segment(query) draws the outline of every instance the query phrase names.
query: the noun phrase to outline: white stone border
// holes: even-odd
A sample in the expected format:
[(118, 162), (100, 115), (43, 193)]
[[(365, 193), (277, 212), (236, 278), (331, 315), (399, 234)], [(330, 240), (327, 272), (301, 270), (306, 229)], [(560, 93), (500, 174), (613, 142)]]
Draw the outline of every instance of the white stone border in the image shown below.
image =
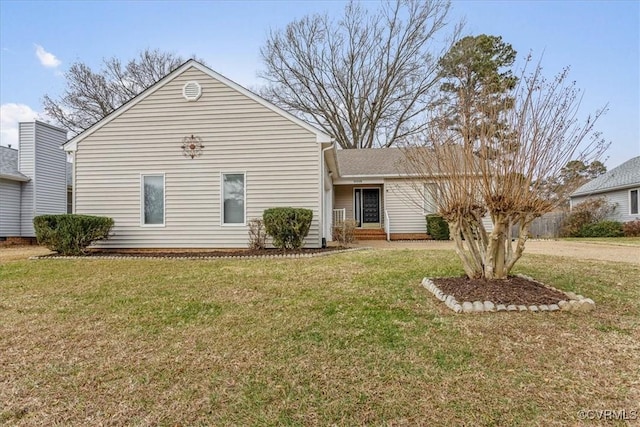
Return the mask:
[(343, 253), (373, 249), (369, 247), (358, 247), (356, 248), (351, 248), (321, 252), (316, 253), (288, 254), (262, 255), (251, 255), (247, 256), (243, 255), (211, 256), (178, 256), (174, 257), (170, 256), (133, 256), (129, 255), (97, 256), (74, 256), (52, 255), (30, 256), (29, 260), (64, 259), (101, 260), (114, 260), (118, 259), (135, 260), (148, 260), (152, 259), (171, 260), (224, 260), (265, 259), (288, 259), (311, 258), (326, 256)]
[(461, 303), (457, 301), (453, 295), (444, 294), (434, 283), (431, 279), (425, 277), (422, 281), (422, 286), (432, 293), (449, 308), (457, 313), (509, 312), (547, 312), (558, 311), (581, 312), (589, 312), (595, 309), (595, 303), (592, 299), (570, 292), (565, 292), (540, 282), (528, 276), (518, 274), (517, 276), (534, 282), (547, 288), (560, 292), (567, 296), (567, 300), (561, 300), (556, 304), (544, 305), (513, 305), (495, 304), (490, 301), (465, 301)]

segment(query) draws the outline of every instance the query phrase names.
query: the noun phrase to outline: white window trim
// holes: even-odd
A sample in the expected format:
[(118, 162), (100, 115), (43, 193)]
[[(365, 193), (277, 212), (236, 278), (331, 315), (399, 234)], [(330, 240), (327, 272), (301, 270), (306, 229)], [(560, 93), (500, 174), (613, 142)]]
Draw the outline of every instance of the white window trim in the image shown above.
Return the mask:
[[(246, 226), (247, 218), (247, 175), (246, 171), (229, 171), (225, 172), (221, 172), (220, 175), (220, 225), (223, 227), (241, 227)], [(243, 198), (244, 196), (244, 204), (243, 202), (244, 210), (244, 223), (224, 223), (224, 175), (231, 175), (233, 174), (239, 174), (243, 175), (244, 191)]]
[[(150, 172), (146, 173), (140, 173), (140, 226), (147, 228), (161, 228), (166, 226), (166, 178), (164, 172)], [(148, 176), (162, 176), (163, 182), (163, 220), (162, 224), (145, 224), (144, 219), (144, 177)]]
[[(426, 186), (429, 185), (437, 185), (436, 182), (424, 182), (422, 188), (423, 193), (422, 202), (422, 206), (423, 216), (425, 216), (431, 214), (437, 214), (438, 210), (437, 203), (435, 196), (433, 201), (435, 210), (434, 212), (429, 212), (425, 209), (426, 205)], [(436, 193), (439, 193), (439, 188), (436, 187)]]
[[(636, 215), (640, 214), (640, 188), (633, 188), (628, 191), (629, 211), (629, 215)], [(637, 204), (638, 208), (638, 212), (632, 212), (632, 191), (636, 191), (638, 202)]]

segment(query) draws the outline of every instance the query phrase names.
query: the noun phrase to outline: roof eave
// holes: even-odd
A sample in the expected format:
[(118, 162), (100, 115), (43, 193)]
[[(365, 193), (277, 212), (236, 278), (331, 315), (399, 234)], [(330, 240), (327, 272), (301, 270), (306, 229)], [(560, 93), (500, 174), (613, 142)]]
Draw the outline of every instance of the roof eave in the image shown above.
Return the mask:
[(0, 173), (0, 179), (4, 179), (14, 181), (23, 182), (27, 182), (31, 180), (29, 177), (22, 175), (23, 176), (12, 174), (4, 174)]
[[(361, 174), (341, 175), (341, 178), (351, 179), (366, 178), (395, 178), (399, 179), (408, 178), (424, 178), (425, 176), (421, 174), (406, 174), (398, 173), (396, 174)], [(432, 177), (439, 177), (446, 176), (446, 174), (439, 173), (437, 174), (429, 175)]]
[(77, 151), (77, 144), (91, 135), (96, 131), (124, 113), (147, 97), (161, 88), (170, 81), (177, 75), (188, 69), (195, 60), (191, 59), (180, 66), (154, 84), (149, 87), (139, 94), (135, 96), (112, 112), (79, 134), (75, 136), (61, 146), (66, 152)]
[(614, 191), (618, 191), (622, 190), (629, 189), (636, 187), (640, 187), (640, 183), (633, 183), (629, 184), (621, 185), (602, 189), (598, 189), (590, 191), (584, 191), (576, 192), (570, 195), (570, 197), (581, 197), (594, 195), (606, 193)]

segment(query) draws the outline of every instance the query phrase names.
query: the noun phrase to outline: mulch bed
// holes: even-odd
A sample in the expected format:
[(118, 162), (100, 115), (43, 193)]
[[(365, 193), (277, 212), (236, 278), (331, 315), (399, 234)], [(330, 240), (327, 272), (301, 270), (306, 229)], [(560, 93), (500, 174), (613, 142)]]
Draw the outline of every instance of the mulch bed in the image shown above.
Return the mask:
[(470, 279), (466, 277), (436, 278), (432, 279), (434, 283), (444, 294), (453, 295), (457, 301), (482, 301), (490, 301), (495, 304), (520, 305), (556, 304), (561, 300), (567, 300), (567, 295), (522, 277), (510, 276), (506, 279), (500, 280)]
[[(291, 255), (309, 255), (332, 252), (347, 249), (344, 247), (328, 247), (326, 248), (305, 248), (294, 250), (284, 250), (272, 248), (259, 250), (243, 249), (211, 250), (150, 249), (142, 250), (90, 250), (83, 256), (90, 257), (143, 257), (147, 258), (151, 257), (166, 258), (211, 258), (234, 257), (240, 258), (247, 257), (261, 257)], [(59, 256), (58, 254), (45, 255), (53, 257)]]

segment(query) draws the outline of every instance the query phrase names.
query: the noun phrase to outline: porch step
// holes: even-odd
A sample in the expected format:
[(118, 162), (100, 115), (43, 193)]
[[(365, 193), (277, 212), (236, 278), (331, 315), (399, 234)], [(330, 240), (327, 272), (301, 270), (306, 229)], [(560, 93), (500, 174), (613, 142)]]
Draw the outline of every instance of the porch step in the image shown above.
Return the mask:
[(386, 240), (386, 232), (382, 229), (354, 229), (354, 233), (356, 240)]

